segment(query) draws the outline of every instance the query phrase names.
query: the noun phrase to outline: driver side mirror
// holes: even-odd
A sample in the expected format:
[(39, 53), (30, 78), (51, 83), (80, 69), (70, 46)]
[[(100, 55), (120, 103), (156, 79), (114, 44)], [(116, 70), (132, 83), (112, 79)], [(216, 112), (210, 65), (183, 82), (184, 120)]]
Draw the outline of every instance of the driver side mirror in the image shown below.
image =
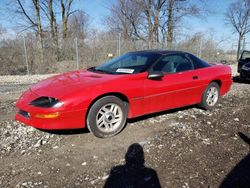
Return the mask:
[(153, 72), (149, 72), (148, 77), (148, 79), (157, 80), (162, 80), (160, 79), (164, 77), (164, 73), (160, 71), (151, 71)]

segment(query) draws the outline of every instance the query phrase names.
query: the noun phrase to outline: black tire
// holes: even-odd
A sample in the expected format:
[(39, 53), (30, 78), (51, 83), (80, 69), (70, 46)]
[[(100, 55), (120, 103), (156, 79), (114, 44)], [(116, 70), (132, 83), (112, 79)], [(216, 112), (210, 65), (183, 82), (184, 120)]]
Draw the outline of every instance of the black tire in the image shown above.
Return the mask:
[[(89, 131), (93, 133), (96, 137), (103, 138), (111, 137), (119, 133), (124, 127), (126, 123), (128, 112), (128, 104), (117, 97), (113, 96), (105, 96), (94, 103), (89, 110), (86, 121)], [(108, 131), (104, 131), (105, 127), (106, 127), (106, 122), (103, 119), (102, 121), (105, 125), (103, 123), (103, 127), (98, 127), (97, 122), (99, 120), (97, 120), (100, 115), (108, 121), (109, 120), (106, 116), (111, 117), (108, 115), (103, 115), (100, 113), (101, 109), (108, 107), (109, 107), (109, 104), (111, 109), (111, 104), (112, 105), (117, 106), (118, 109), (119, 107), (119, 112), (122, 113), (122, 117), (119, 118), (120, 123), (116, 123), (119, 125), (115, 125), (116, 127), (112, 130)], [(112, 113), (110, 109), (110, 112), (101, 112), (104, 114)], [(115, 116), (113, 113), (113, 119), (112, 121), (115, 120)], [(107, 123), (108, 124), (112, 126), (113, 128), (112, 123)]]
[[(204, 109), (209, 110), (213, 109), (214, 105), (215, 107), (219, 99), (220, 95), (220, 89), (219, 85), (215, 82), (213, 82), (209, 84), (206, 89), (203, 93), (202, 96), (202, 100), (200, 104), (200, 107)], [(216, 101), (215, 100), (214, 104), (210, 103), (208, 103), (208, 94), (211, 88), (215, 88), (217, 93), (218, 93), (218, 95)]]

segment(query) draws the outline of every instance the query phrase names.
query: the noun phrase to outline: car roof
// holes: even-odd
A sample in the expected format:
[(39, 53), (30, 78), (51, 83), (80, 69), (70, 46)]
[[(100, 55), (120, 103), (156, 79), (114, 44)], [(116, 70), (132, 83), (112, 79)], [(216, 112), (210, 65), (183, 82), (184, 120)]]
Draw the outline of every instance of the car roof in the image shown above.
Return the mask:
[(144, 50), (140, 51), (132, 51), (128, 53), (145, 53), (154, 54), (158, 54), (165, 55), (175, 53), (182, 53), (189, 54), (187, 52), (174, 50)]

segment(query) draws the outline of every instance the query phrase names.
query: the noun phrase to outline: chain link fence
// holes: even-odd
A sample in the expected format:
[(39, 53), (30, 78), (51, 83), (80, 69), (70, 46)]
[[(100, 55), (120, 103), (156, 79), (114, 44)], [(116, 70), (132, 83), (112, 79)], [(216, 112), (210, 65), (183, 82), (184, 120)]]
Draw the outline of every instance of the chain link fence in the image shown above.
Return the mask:
[[(111, 58), (130, 51), (140, 50), (167, 49), (165, 43), (156, 43), (150, 44), (146, 41), (133, 41), (122, 38), (121, 35), (113, 36), (94, 37), (90, 39), (68, 38), (62, 41), (58, 41), (58, 45), (53, 45), (49, 38), (44, 40), (42, 52), (38, 47), (38, 42), (32, 34), (31, 36), (21, 37), (10, 39), (0, 41), (0, 75), (27, 74), (34, 74), (57, 73), (80, 69), (83, 69), (98, 65), (110, 59)], [(192, 53), (209, 62), (214, 62), (231, 64), (235, 62), (236, 58), (236, 53), (233, 48), (230, 52), (225, 53), (223, 50), (219, 49), (216, 43), (208, 39), (199, 37), (201, 38), (195, 38), (187, 39), (174, 43), (173, 50), (183, 50)], [(43, 53), (43, 61), (41, 61), (41, 53)]]

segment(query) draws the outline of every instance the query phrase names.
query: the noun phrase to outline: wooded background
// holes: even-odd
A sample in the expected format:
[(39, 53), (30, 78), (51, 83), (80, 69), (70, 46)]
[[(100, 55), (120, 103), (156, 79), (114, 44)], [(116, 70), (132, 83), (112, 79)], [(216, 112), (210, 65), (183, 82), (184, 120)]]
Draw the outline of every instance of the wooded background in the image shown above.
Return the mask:
[(250, 16), (250, 8), (249, 0), (238, 0), (231, 4), (225, 12), (225, 24), (232, 28), (232, 35), (238, 35), (238, 41), (231, 41), (232, 47), (230, 50), (224, 50), (220, 44), (227, 39), (215, 39), (215, 34), (212, 30), (208, 32), (185, 33), (183, 29), (185, 26), (185, 20), (195, 18), (204, 19), (211, 14), (213, 14), (212, 10), (208, 10), (206, 4), (208, 0), (117, 0), (112, 5), (106, 6), (110, 13), (103, 20), (103, 26), (106, 29), (91, 28), (91, 17), (82, 10), (72, 8), (77, 0), (13, 0), (5, 3), (5, 7), (0, 10), (4, 13), (8, 12), (9, 17), (16, 26), (16, 30), (15, 37), (5, 37), (7, 31), (3, 24), (0, 23), (0, 75), (15, 74), (39, 74), (61, 72), (95, 66), (109, 59), (108, 54), (116, 56), (132, 50), (165, 49), (182, 50), (190, 52), (208, 61), (213, 62), (231, 63), (235, 62), (239, 57), (240, 52), (245, 48), (246, 41), (245, 36), (250, 30), (249, 20)]

